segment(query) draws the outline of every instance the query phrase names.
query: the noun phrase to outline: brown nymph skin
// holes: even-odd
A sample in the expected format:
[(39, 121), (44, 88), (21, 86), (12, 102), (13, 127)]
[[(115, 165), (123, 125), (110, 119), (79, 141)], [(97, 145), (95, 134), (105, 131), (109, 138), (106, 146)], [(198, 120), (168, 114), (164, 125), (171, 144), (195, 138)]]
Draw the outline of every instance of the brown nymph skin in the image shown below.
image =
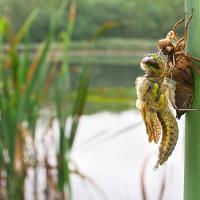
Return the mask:
[(195, 58), (191, 56), (185, 52), (185, 46), (187, 37), (188, 27), (190, 22), (192, 18), (192, 16), (190, 16), (184, 28), (183, 33), (183, 37), (179, 38), (177, 33), (176, 30), (179, 25), (183, 22), (185, 21), (185, 17), (177, 22), (174, 26), (172, 30), (167, 34), (166, 38), (162, 39), (158, 41), (158, 46), (159, 50), (161, 50), (163, 54), (167, 56), (166, 68), (166, 77), (175, 81), (176, 81), (176, 83), (174, 99), (171, 99), (172, 104), (173, 106), (176, 110), (176, 117), (179, 119), (186, 111), (190, 110), (191, 103), (193, 98), (194, 82), (192, 71), (192, 68), (196, 69), (196, 70), (200, 75), (200, 69), (192, 62), (195, 61), (200, 61), (200, 60)]

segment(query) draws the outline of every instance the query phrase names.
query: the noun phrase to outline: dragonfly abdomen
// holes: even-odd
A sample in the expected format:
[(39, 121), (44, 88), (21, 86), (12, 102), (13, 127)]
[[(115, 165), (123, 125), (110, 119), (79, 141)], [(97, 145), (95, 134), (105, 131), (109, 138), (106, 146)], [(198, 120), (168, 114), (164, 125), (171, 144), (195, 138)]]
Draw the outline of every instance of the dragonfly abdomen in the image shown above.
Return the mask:
[(157, 160), (156, 168), (160, 165), (162, 165), (168, 158), (171, 154), (177, 142), (178, 136), (178, 127), (176, 119), (169, 108), (167, 108), (162, 111), (157, 113), (158, 118), (160, 121), (162, 128), (162, 138), (161, 143), (159, 149), (158, 162)]

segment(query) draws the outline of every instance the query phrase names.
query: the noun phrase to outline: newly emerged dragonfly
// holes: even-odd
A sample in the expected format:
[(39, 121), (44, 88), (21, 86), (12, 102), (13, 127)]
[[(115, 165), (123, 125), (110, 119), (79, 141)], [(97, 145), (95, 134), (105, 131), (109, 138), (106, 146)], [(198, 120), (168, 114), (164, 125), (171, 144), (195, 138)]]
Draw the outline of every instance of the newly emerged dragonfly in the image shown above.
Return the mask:
[(156, 143), (158, 143), (161, 133), (162, 133), (162, 137), (159, 149), (158, 159), (156, 164), (156, 168), (164, 163), (168, 158), (171, 154), (176, 144), (178, 137), (178, 127), (176, 119), (171, 110), (169, 106), (169, 98), (167, 90), (166, 84), (163, 84), (165, 79), (165, 63), (163, 59), (156, 53), (152, 53), (142, 59), (141, 64), (141, 68), (145, 71), (145, 75), (136, 79), (137, 100), (136, 105), (138, 109), (139, 109), (141, 113), (146, 127), (146, 131), (148, 136), (149, 142), (153, 141)]

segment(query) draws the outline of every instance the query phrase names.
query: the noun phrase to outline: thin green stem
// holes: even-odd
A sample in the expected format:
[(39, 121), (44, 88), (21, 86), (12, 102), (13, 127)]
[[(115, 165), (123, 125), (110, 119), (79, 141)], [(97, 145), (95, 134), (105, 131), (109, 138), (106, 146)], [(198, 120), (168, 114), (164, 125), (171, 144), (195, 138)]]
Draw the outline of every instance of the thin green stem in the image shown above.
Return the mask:
[[(185, 166), (184, 189), (184, 200), (199, 200), (200, 198), (200, 141), (200, 131), (199, 133), (200, 127), (200, 112), (189, 112), (186, 114), (186, 118), (185, 151)], [(191, 11), (193, 8), (193, 16), (191, 24), (189, 28), (189, 35), (187, 45), (187, 52), (191, 54), (195, 57), (200, 57), (200, 39), (199, 35), (200, 27), (200, 0), (185, 0), (185, 4), (187, 16), (191, 15)], [(195, 88), (194, 89), (194, 97), (193, 102), (191, 107), (196, 108), (200, 108), (200, 76), (194, 70), (194, 77), (195, 81), (194, 84)]]

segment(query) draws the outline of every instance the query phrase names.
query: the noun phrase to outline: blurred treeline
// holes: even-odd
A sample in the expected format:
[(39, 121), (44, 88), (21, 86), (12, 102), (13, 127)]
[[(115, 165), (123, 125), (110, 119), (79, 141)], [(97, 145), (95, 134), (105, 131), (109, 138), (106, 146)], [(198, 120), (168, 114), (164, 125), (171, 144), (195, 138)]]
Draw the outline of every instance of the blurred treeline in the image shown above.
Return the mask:
[[(149, 38), (153, 39), (158, 38), (166, 34), (171, 26), (180, 18), (184, 15), (184, 5), (183, 0), (165, 1), (161, 0), (87, 0), (77, 0), (77, 19), (72, 39), (76, 40), (89, 39), (102, 28), (101, 32), (104, 37), (113, 37), (136, 38)], [(24, 20), (34, 7), (38, 7), (40, 10), (36, 19), (31, 28), (31, 41), (39, 41), (43, 40), (49, 29), (50, 23), (50, 17), (62, 0), (0, 0), (0, 10), (1, 16), (6, 15), (14, 22), (16, 31), (19, 28)], [(67, 21), (66, 14), (61, 14), (64, 16), (59, 16), (61, 19), (57, 25), (57, 38), (59, 39), (61, 36), (60, 32), (65, 28)]]

